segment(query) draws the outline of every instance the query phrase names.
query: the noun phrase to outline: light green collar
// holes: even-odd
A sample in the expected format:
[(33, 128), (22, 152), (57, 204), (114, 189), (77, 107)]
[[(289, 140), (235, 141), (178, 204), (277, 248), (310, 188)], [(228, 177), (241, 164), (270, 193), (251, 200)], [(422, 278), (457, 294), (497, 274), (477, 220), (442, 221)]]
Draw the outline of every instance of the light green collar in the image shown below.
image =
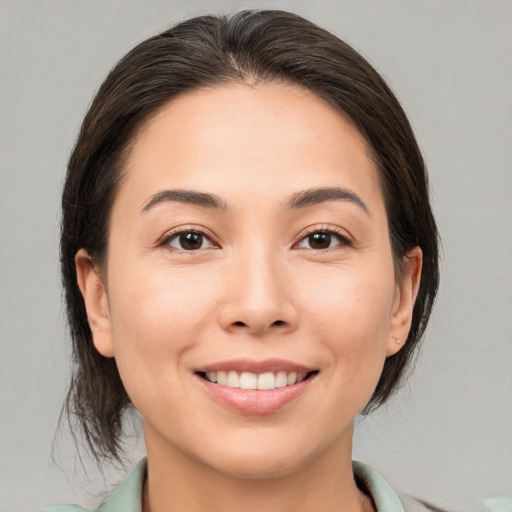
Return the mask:
[(401, 500), (395, 492), (376, 470), (365, 464), (357, 461), (353, 461), (353, 471), (356, 479), (364, 489), (373, 499), (377, 512), (405, 512)]
[(135, 467), (124, 481), (113, 491), (108, 500), (101, 505), (96, 512), (142, 512), (142, 501), (144, 481), (146, 475), (147, 459), (143, 458)]

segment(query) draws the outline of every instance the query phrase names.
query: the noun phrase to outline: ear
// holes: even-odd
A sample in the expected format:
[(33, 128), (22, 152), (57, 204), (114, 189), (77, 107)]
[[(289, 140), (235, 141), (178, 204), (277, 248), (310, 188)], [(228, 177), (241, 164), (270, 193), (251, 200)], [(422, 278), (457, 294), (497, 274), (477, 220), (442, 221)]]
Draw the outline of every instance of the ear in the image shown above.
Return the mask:
[(84, 249), (80, 249), (75, 256), (75, 261), (78, 285), (83, 297), (87, 313), (88, 320), (92, 335), (94, 344), (99, 353), (106, 357), (114, 357), (114, 350), (111, 333), (111, 327), (110, 314), (108, 302), (107, 292), (103, 281), (94, 268), (89, 254)]
[(411, 326), (413, 309), (419, 288), (423, 258), (421, 248), (415, 247), (405, 255), (405, 268), (400, 281), (396, 285), (390, 329), (386, 355), (391, 356), (398, 352), (406, 341)]

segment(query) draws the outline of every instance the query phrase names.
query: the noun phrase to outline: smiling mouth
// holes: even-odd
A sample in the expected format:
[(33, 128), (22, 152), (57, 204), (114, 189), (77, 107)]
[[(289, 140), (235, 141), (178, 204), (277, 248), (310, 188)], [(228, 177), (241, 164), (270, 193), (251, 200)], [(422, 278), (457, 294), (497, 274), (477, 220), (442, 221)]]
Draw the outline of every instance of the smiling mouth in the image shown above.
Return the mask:
[(230, 371), (218, 371), (196, 372), (200, 377), (211, 383), (231, 388), (246, 390), (271, 390), (288, 387), (302, 382), (318, 374), (317, 370), (304, 373), (280, 371), (276, 372), (267, 372), (258, 374), (251, 372), (237, 372), (232, 370)]

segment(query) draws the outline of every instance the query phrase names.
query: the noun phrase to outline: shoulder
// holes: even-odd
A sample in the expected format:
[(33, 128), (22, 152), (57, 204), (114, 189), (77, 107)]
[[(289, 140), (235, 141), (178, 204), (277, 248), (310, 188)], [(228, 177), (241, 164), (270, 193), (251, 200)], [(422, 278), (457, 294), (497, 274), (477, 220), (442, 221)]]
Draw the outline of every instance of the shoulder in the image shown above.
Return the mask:
[(401, 500), (405, 510), (405, 512), (450, 512), (445, 509), (440, 508), (432, 504), (411, 496), (406, 494), (399, 494)]
[(109, 499), (93, 511), (84, 508), (78, 505), (56, 505), (38, 510), (38, 512), (117, 512), (121, 511), (126, 512), (141, 512), (142, 506), (142, 493), (144, 481), (146, 473), (146, 459), (142, 459), (135, 467), (121, 484), (114, 490)]
[(78, 505), (67, 504), (63, 504), (65, 505), (57, 505), (48, 507), (41, 509), (36, 512), (91, 512)]
[(379, 473), (374, 469), (367, 465), (360, 462), (354, 461), (353, 464), (354, 477), (359, 488), (364, 492), (371, 497), (375, 505), (377, 512), (448, 512), (424, 501), (405, 494), (400, 494), (394, 491)]

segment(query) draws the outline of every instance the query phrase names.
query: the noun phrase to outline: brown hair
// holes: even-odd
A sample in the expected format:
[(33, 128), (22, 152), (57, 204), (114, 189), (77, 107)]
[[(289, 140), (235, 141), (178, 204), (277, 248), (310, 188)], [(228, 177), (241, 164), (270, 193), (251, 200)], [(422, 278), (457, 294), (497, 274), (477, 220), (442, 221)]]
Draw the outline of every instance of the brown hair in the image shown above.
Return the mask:
[(381, 77), (361, 55), (335, 36), (299, 16), (281, 11), (244, 11), (231, 16), (203, 16), (185, 21), (141, 43), (120, 60), (101, 86), (85, 118), (69, 161), (62, 201), (61, 259), (62, 277), (73, 349), (74, 370), (64, 409), (70, 418), (77, 418), (84, 434), (86, 443), (96, 458), (120, 459), (124, 414), (131, 402), (122, 384), (114, 359), (102, 357), (94, 348), (83, 300), (77, 284), (74, 256), (80, 248), (86, 249), (95, 265), (101, 268), (107, 254), (109, 217), (119, 184), (125, 158), (136, 131), (151, 114), (178, 95), (198, 88), (234, 82), (276, 81), (300, 85), (324, 99), (350, 119), (369, 143), (377, 162), (388, 215), (391, 244), (398, 278), (407, 252), (415, 246), (421, 246), (424, 258), (419, 293), (414, 307), (412, 325), (407, 342), (397, 354), (387, 359), (381, 377), (365, 412), (385, 402), (396, 388), (421, 339), (428, 321), (438, 287), (438, 235), (430, 205), (425, 165), (406, 115), (394, 95)]

